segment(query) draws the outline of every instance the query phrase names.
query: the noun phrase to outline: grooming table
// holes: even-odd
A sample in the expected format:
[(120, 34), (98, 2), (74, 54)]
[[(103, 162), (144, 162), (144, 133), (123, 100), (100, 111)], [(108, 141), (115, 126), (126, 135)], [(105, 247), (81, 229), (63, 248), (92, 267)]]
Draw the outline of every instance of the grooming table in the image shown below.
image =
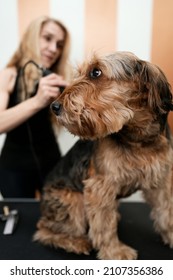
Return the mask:
[[(12, 235), (4, 235), (3, 233), (5, 222), (0, 221), (0, 259), (3, 260), (77, 260), (96, 260), (96, 252), (92, 251), (89, 256), (83, 255), (77, 255), (73, 253), (68, 253), (61, 249), (55, 249), (51, 247), (47, 247), (37, 242), (32, 242), (32, 237), (36, 229), (36, 224), (40, 216), (40, 205), (39, 201), (31, 199), (21, 200), (22, 199), (10, 199), (6, 200), (0, 201), (0, 213), (3, 213), (3, 207), (7, 205), (11, 209), (9, 210), (17, 209), (19, 213), (19, 218), (17, 226)], [(121, 202), (120, 207), (121, 219), (119, 223), (119, 237), (122, 241), (136, 249), (138, 252), (138, 259), (143, 260), (173, 260), (173, 249), (170, 249), (168, 246), (164, 245), (159, 235), (154, 232), (153, 228), (153, 224), (149, 217), (150, 210), (149, 206), (142, 202)]]

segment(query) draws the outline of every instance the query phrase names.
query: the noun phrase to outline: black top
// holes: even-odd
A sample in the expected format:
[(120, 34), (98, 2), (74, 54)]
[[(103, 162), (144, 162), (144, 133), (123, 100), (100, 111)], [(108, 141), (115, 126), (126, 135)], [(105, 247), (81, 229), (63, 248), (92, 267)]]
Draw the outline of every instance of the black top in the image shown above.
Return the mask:
[[(51, 121), (50, 114), (51, 114), (49, 106), (38, 112), (30, 118), (25, 122), (20, 125), (7, 133), (6, 139), (1, 153), (0, 160), (0, 168), (21, 171), (23, 170), (28, 171), (37, 170), (43, 174), (49, 172), (59, 159), (60, 157), (60, 151), (53, 131)], [(17, 75), (16, 83), (14, 88), (14, 92), (10, 95), (10, 99), (8, 108), (15, 106), (19, 103), (18, 98), (18, 89), (20, 74)], [(32, 96), (36, 93), (34, 92)]]

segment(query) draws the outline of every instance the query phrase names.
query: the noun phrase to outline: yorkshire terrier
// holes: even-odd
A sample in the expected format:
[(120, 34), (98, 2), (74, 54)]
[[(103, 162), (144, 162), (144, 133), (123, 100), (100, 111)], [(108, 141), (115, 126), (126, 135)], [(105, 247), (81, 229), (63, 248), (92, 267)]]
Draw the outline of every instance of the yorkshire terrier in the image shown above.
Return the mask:
[(73, 81), (63, 92), (56, 101), (52, 103), (51, 107), (57, 118), (57, 121), (73, 134), (81, 138), (62, 159), (51, 173), (48, 178), (44, 188), (41, 206), (42, 215), (37, 225), (37, 230), (33, 238), (44, 244), (62, 248), (69, 252), (89, 254), (91, 249), (96, 250), (98, 259), (137, 259), (137, 251), (122, 243), (118, 237), (118, 223), (119, 219), (118, 206), (119, 198), (127, 196), (137, 190), (142, 190), (144, 197), (151, 207), (151, 214), (155, 229), (162, 237), (164, 242), (173, 248), (173, 186), (172, 182), (173, 150), (172, 137), (167, 122), (168, 111), (173, 110), (172, 97), (170, 86), (164, 74), (158, 67), (151, 63), (140, 59), (130, 52), (116, 52), (99, 58), (93, 54), (93, 58), (78, 68), (76, 77)]

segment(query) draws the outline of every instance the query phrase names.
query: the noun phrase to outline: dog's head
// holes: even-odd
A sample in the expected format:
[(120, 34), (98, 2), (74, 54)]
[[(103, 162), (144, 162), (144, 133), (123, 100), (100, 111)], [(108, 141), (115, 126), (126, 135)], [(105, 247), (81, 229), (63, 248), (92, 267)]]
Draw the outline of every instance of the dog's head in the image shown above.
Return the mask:
[(81, 137), (90, 139), (101, 138), (113, 133), (117, 133), (125, 127), (127, 131), (131, 129), (138, 131), (139, 135), (145, 136), (151, 132), (157, 134), (163, 131), (168, 112), (173, 109), (172, 96), (169, 84), (163, 72), (156, 66), (148, 62), (141, 60), (133, 54), (128, 52), (116, 52), (104, 57), (97, 57), (95, 54), (90, 61), (85, 63), (80, 67), (74, 80), (64, 91), (60, 96), (52, 105), (52, 109), (57, 116), (58, 121), (68, 129), (73, 134)]

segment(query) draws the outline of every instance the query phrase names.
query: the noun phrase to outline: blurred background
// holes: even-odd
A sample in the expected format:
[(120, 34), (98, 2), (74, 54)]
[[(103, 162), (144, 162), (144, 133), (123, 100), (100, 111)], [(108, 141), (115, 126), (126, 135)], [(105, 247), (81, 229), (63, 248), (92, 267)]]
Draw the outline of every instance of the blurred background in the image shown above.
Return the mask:
[[(150, 61), (160, 67), (165, 73), (173, 89), (173, 22), (172, 18), (173, 14), (173, 0), (167, 0), (103, 0), (10, 0), (0, 0), (0, 36), (1, 40), (0, 47), (0, 70), (4, 67), (15, 50), (19, 42), (20, 38), (30, 21), (41, 15), (50, 15), (60, 20), (66, 25), (70, 32), (72, 42), (70, 58), (72, 65), (76, 66), (86, 58), (94, 51), (103, 54), (113, 52), (119, 50), (132, 51), (142, 59)], [(59, 140), (61, 149), (63, 154), (73, 145), (77, 138), (63, 130), (60, 135)], [(169, 121), (172, 130), (173, 132), (173, 113), (170, 112)], [(1, 148), (5, 135), (0, 135), (0, 148)]]

